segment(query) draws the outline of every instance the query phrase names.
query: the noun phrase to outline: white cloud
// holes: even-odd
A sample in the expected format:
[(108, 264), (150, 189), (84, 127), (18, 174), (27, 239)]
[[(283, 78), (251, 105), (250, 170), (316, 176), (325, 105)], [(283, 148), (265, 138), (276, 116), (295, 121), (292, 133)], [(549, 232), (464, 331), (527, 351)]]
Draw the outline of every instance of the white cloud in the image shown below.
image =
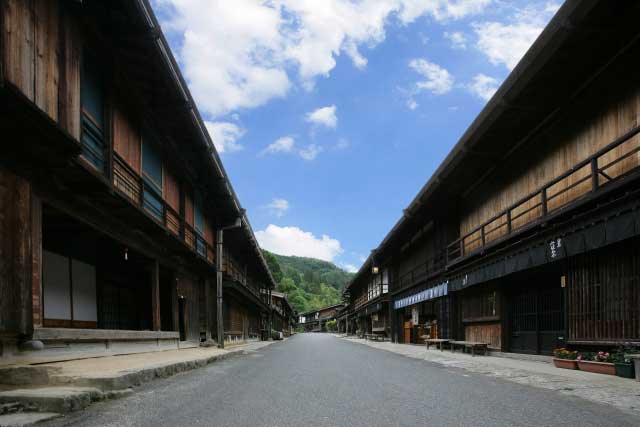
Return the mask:
[(423, 16), (429, 16), (438, 21), (457, 19), (480, 12), (493, 0), (275, 0), (265, 1), (243, 0), (155, 0), (154, 7), (162, 10), (165, 20), (162, 25), (178, 43), (177, 52), (186, 77), (201, 109), (215, 118), (239, 109), (258, 107), (272, 99), (285, 96), (296, 82), (308, 89), (313, 87), (315, 79), (328, 76), (335, 66), (337, 57), (343, 53), (359, 68), (365, 68), (368, 62), (361, 49), (374, 47), (385, 39), (385, 29), (393, 17), (404, 26)]
[(234, 123), (226, 122), (217, 122), (205, 121), (205, 125), (212, 140), (218, 152), (221, 153), (238, 151), (244, 148), (236, 141), (239, 139), (247, 132)]
[(546, 24), (559, 8), (559, 4), (547, 3), (541, 7), (530, 6), (518, 12), (512, 16), (509, 23), (495, 22), (488, 22), (474, 23), (473, 28), (478, 37), (477, 48), (487, 56), (490, 62), (496, 65), (501, 64), (512, 70), (529, 48), (541, 32)]
[(288, 211), (290, 207), (289, 203), (286, 199), (278, 198), (274, 198), (270, 203), (266, 205), (266, 208), (274, 215), (279, 218), (283, 216)]
[(291, 226), (280, 227), (276, 225), (271, 224), (264, 230), (260, 230), (255, 233), (257, 239), (261, 247), (272, 252), (283, 255), (291, 255), (315, 258), (331, 262), (339, 255), (343, 253), (343, 249), (339, 241), (330, 237), (327, 235), (323, 235), (319, 238), (310, 232), (304, 231), (297, 227)]
[(286, 136), (279, 138), (267, 147), (262, 153), (281, 153), (279, 152), (289, 153), (293, 150), (295, 143), (294, 137), (289, 136)]
[(491, 77), (483, 74), (477, 74), (473, 79), (471, 83), (468, 85), (468, 89), (475, 95), (486, 101), (490, 99), (498, 89), (498, 83), (497, 79)]
[(413, 98), (411, 98), (407, 100), (407, 107), (411, 110), (415, 110), (419, 105)]
[(317, 155), (324, 151), (322, 147), (315, 144), (311, 144), (306, 147), (299, 150), (299, 155), (305, 160), (309, 160), (307, 161), (314, 160), (317, 156)]
[(355, 265), (351, 264), (344, 264), (343, 266), (344, 270), (350, 273), (357, 273), (359, 269)]
[(449, 40), (453, 49), (458, 49), (462, 50), (466, 49), (467, 45), (466, 46), (467, 41), (466, 37), (463, 33), (459, 32), (445, 32), (444, 37)]
[(335, 105), (319, 108), (311, 112), (306, 114), (305, 120), (310, 123), (320, 126), (324, 126), (330, 128), (336, 128), (337, 124), (336, 107)]
[(409, 62), (409, 66), (416, 72), (421, 75), (425, 79), (416, 83), (416, 91), (419, 92), (425, 90), (433, 93), (437, 95), (441, 95), (450, 91), (453, 87), (454, 80), (450, 73), (445, 69), (436, 64), (420, 58), (421, 59), (414, 59)]

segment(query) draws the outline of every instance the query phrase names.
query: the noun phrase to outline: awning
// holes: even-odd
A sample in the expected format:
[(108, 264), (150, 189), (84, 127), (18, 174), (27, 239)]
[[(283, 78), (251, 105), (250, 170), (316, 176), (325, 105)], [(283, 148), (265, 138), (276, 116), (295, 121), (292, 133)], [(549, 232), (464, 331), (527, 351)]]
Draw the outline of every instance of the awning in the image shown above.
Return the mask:
[(440, 297), (448, 295), (448, 281), (443, 282), (443, 283), (410, 295), (403, 298), (397, 299), (394, 302), (394, 309), (399, 309), (408, 306)]

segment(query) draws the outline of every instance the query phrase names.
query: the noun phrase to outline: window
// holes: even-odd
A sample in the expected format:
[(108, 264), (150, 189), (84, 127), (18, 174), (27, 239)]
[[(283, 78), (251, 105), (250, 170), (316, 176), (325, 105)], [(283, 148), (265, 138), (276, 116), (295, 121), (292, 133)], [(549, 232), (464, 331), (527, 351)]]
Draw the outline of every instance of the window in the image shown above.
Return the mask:
[(103, 172), (104, 168), (104, 86), (103, 76), (100, 68), (95, 59), (91, 54), (84, 52), (83, 57), (81, 76), (82, 131), (81, 135), (82, 153), (83, 157), (99, 170)]
[(164, 207), (162, 195), (162, 158), (160, 149), (146, 133), (143, 137), (142, 150), (142, 166), (144, 187), (143, 198), (143, 208), (161, 222), (164, 216)]
[(206, 245), (204, 237), (205, 229), (205, 223), (203, 211), (201, 198), (196, 195), (195, 199), (194, 208), (194, 227), (198, 236), (197, 235), (196, 242), (196, 250), (201, 256), (206, 256)]

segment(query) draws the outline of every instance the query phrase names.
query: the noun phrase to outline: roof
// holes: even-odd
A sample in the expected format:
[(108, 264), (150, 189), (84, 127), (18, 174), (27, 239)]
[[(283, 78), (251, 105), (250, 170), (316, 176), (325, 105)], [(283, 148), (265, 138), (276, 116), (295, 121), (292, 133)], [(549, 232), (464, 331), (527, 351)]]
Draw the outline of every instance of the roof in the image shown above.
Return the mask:
[(271, 288), (275, 287), (275, 281), (260, 248), (245, 211), (242, 207), (238, 198), (232, 186), (216, 149), (205, 126), (200, 113), (191, 94), (158, 21), (148, 0), (135, 0), (135, 5), (144, 20), (149, 37), (156, 41), (155, 45), (179, 93), (181, 93), (192, 118), (193, 125), (197, 128), (201, 142), (211, 155), (207, 157), (211, 167), (219, 177), (225, 189), (237, 216), (242, 217), (243, 229), (256, 257), (260, 262), (270, 282), (269, 284)]
[[(434, 212), (451, 208), (496, 169), (492, 166), (501, 163), (548, 124), (559, 117), (564, 110), (612, 60), (621, 49), (625, 49), (638, 38), (637, 24), (632, 24), (640, 12), (640, 2), (611, 2), (604, 0), (567, 0), (559, 10), (499, 88), (404, 211), (400, 218), (384, 238), (375, 251), (380, 257), (409, 231), (423, 223)], [(345, 289), (344, 293), (362, 276), (372, 262), (371, 254)]]
[(308, 311), (301, 313), (299, 313), (299, 316), (307, 315), (308, 314), (315, 313), (327, 310), (344, 306), (343, 302), (338, 304), (332, 305), (324, 307), (314, 310)]

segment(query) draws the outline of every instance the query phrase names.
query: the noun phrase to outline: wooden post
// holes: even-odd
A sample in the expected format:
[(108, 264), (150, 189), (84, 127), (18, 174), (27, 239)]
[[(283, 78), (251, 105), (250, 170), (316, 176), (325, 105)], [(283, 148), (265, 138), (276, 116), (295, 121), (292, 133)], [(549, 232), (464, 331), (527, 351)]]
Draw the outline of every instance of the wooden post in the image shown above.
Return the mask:
[(597, 158), (593, 158), (590, 163), (591, 165), (591, 172), (592, 190), (593, 192), (597, 191), (599, 185), (598, 172), (598, 165)]
[(211, 279), (204, 279), (205, 293), (205, 315), (206, 323), (205, 327), (206, 335), (205, 337), (206, 341), (212, 340), (213, 329), (214, 319), (213, 320), (214, 305), (211, 286)]
[(32, 244), (31, 189), (30, 185), (27, 181), (0, 167), (0, 273), (0, 329), (0, 336), (15, 337), (23, 337), (31, 335), (33, 331), (32, 283)]
[(179, 279), (177, 274), (174, 270), (171, 275), (171, 281), (170, 285), (171, 299), (172, 325), (172, 331), (179, 331), (179, 312), (178, 291)]
[(160, 304), (159, 265), (158, 260), (153, 260), (151, 264), (151, 299), (152, 321), (152, 330), (157, 331), (161, 331)]
[(42, 204), (40, 198), (33, 194), (31, 196), (31, 222), (32, 268), (32, 305), (33, 327), (39, 327), (43, 326), (42, 285), (42, 277), (41, 273), (42, 261)]
[(223, 300), (222, 271), (223, 236), (223, 229), (218, 229), (216, 237), (216, 293), (217, 303), (216, 307), (217, 317), (217, 340), (219, 348), (224, 348)]

